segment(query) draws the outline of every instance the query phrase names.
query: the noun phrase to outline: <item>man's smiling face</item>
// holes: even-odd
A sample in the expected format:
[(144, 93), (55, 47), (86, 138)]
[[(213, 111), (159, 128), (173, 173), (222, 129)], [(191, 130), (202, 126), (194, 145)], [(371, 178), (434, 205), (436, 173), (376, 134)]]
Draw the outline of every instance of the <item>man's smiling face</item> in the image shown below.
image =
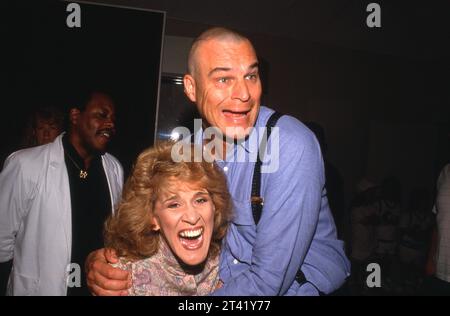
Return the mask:
[(255, 123), (259, 112), (261, 95), (262, 91), (258, 68), (258, 61), (252, 45), (248, 40), (233, 40), (209, 39), (200, 43), (195, 53), (195, 70), (193, 74), (185, 76), (185, 91), (190, 100), (196, 103), (200, 114), (207, 120), (206, 126), (217, 127), (223, 134), (235, 139), (241, 139), (247, 136)]

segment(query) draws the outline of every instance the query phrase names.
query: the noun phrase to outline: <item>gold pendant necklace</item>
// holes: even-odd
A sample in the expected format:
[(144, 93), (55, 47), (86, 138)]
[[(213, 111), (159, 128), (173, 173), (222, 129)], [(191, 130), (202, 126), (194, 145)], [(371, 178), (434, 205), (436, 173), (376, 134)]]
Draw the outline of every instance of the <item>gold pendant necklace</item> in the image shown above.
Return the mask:
[(88, 176), (88, 172), (79, 167), (78, 165), (72, 158), (69, 154), (65, 152), (65, 153), (67, 156), (75, 166), (75, 167), (79, 169), (80, 173), (79, 174), (79, 178), (82, 179), (86, 179)]
[(88, 175), (87, 171), (85, 171), (81, 169), (80, 168), (80, 172), (79, 177), (83, 179), (86, 179)]

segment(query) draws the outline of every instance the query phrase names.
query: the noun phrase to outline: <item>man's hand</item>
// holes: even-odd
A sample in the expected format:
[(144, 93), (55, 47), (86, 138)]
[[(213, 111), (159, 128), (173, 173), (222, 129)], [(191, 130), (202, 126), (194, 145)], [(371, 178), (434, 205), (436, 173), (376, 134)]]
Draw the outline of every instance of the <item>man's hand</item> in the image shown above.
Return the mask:
[(112, 267), (109, 263), (113, 264), (118, 262), (118, 259), (114, 250), (103, 248), (90, 253), (86, 260), (85, 265), (88, 287), (93, 295), (104, 296), (127, 296), (127, 289), (131, 287), (131, 274), (127, 271)]
[(216, 290), (220, 289), (223, 285), (224, 284), (222, 280), (219, 280), (216, 286), (215, 290)]

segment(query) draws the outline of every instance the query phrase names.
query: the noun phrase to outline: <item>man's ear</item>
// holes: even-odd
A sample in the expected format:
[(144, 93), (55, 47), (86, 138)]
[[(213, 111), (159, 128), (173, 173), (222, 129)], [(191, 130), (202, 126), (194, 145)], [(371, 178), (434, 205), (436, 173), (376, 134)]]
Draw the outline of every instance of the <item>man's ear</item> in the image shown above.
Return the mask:
[(70, 123), (73, 125), (77, 125), (79, 119), (80, 113), (81, 113), (79, 109), (75, 108), (71, 108), (69, 114)]
[(184, 85), (184, 91), (186, 95), (191, 101), (195, 103), (196, 101), (196, 85), (195, 80), (191, 75), (187, 74), (186, 74), (183, 79)]

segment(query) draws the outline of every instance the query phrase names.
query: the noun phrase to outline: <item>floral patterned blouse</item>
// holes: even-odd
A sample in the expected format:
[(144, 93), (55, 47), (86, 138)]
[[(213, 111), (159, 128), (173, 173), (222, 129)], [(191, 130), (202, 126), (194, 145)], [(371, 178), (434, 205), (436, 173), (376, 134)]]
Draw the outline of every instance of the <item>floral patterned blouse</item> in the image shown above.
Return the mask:
[(215, 290), (219, 282), (218, 271), (219, 256), (207, 260), (203, 269), (199, 268), (192, 270), (180, 265), (170, 249), (162, 239), (160, 243), (160, 248), (156, 254), (148, 258), (136, 261), (129, 261), (121, 257), (119, 263), (112, 265), (131, 272), (132, 276), (132, 286), (128, 291), (128, 295), (133, 296), (196, 296), (207, 295)]

